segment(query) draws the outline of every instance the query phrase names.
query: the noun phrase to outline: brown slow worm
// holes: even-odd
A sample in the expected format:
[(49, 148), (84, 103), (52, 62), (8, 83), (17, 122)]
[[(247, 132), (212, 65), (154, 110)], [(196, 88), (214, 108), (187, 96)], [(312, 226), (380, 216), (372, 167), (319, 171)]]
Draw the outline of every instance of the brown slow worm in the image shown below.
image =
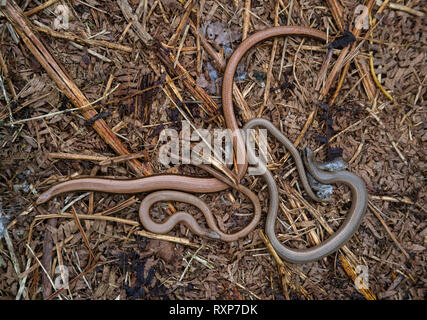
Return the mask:
[[(279, 192), (273, 176), (263, 162), (257, 160), (253, 149), (247, 147), (247, 154), (251, 163), (256, 163), (263, 173), (263, 177), (267, 183), (269, 195), (269, 206), (265, 229), (267, 235), (271, 243), (279, 255), (284, 259), (293, 263), (305, 263), (317, 260), (334, 252), (343, 246), (354, 234), (357, 230), (361, 222), (367, 207), (367, 192), (363, 180), (352, 173), (345, 170), (330, 172), (323, 171), (318, 168), (318, 164), (314, 162), (311, 150), (307, 147), (304, 161), (308, 170), (313, 177), (318, 181), (325, 184), (342, 183), (349, 187), (352, 195), (352, 205), (348, 212), (345, 220), (337, 231), (326, 240), (316, 246), (304, 249), (293, 249), (282, 244), (277, 238), (275, 232), (275, 224), (278, 212), (279, 202)], [(252, 129), (256, 127), (264, 127), (277, 139), (283, 144), (293, 157), (305, 190), (311, 198), (317, 201), (323, 201), (316, 197), (309, 186), (303, 165), (303, 162), (297, 150), (291, 142), (268, 120), (258, 118), (250, 120), (244, 127), (244, 130)]]
[[(201, 163), (198, 167), (202, 168), (227, 186), (233, 188), (247, 196), (252, 203), (254, 208), (254, 212), (251, 222), (244, 228), (232, 234), (227, 234), (221, 231), (216, 224), (215, 219), (210, 209), (205, 202), (195, 196), (185, 192), (168, 190), (168, 180), (164, 180), (165, 176), (169, 179), (176, 178), (180, 180), (182, 185), (180, 190), (198, 193), (204, 193), (209, 192), (203, 186), (203, 180), (207, 180), (207, 178), (195, 178), (187, 176), (177, 175), (162, 175), (150, 176), (142, 178), (125, 180), (98, 178), (81, 178), (64, 182), (57, 185), (49, 189), (38, 198), (36, 202), (37, 205), (45, 202), (56, 195), (66, 192), (77, 191), (95, 191), (121, 194), (146, 192), (156, 190), (162, 190), (150, 194), (142, 200), (139, 210), (139, 214), (142, 225), (149, 231), (154, 233), (165, 234), (172, 230), (176, 224), (182, 223), (188, 227), (191, 231), (200, 236), (229, 242), (237, 240), (245, 236), (254, 229), (259, 222), (261, 215), (261, 206), (258, 198), (254, 193), (244, 186), (239, 184), (235, 184), (229, 179), (212, 168)], [(182, 211), (177, 212), (161, 223), (157, 223), (151, 219), (149, 211), (153, 204), (162, 201), (178, 201), (190, 204), (198, 208), (204, 215), (209, 229), (202, 228), (190, 214)], [(183, 182), (188, 182), (198, 181), (197, 189)]]
[[(139, 210), (139, 214), (142, 225), (148, 230), (155, 233), (164, 234), (172, 230), (177, 223), (182, 223), (195, 233), (201, 236), (205, 237), (229, 242), (237, 240), (245, 236), (256, 227), (259, 222), (261, 215), (261, 207), (258, 197), (249, 189), (242, 185), (232, 183), (229, 179), (210, 167), (203, 165), (198, 165), (219, 180), (232, 187), (247, 196), (252, 203), (254, 208), (254, 213), (251, 222), (244, 228), (232, 234), (227, 234), (221, 231), (216, 224), (215, 219), (210, 209), (205, 202), (193, 195), (179, 191), (165, 190), (154, 192), (145, 197), (141, 203)], [(150, 209), (153, 204), (160, 201), (172, 201), (184, 202), (196, 206), (204, 215), (210, 230), (202, 228), (190, 214), (180, 211), (175, 213), (163, 222), (159, 223), (154, 222), (150, 216)]]

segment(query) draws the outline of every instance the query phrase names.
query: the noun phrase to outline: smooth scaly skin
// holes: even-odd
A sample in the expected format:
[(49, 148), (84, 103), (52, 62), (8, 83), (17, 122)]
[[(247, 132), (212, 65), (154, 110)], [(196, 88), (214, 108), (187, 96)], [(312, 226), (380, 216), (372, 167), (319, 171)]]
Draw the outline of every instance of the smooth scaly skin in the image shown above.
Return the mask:
[[(245, 236), (253, 230), (259, 222), (261, 215), (261, 206), (258, 197), (251, 191), (242, 185), (233, 183), (226, 177), (210, 167), (202, 164), (197, 166), (208, 172), (227, 187), (232, 187), (247, 196), (252, 203), (254, 208), (254, 213), (251, 222), (244, 228), (232, 234), (228, 234), (224, 233), (218, 228), (214, 217), (206, 203), (201, 200), (197, 197), (191, 194), (179, 191), (165, 190), (163, 189), (170, 189), (170, 180), (172, 176), (181, 179), (181, 190), (202, 193), (210, 192), (202, 182), (204, 180), (214, 180), (203, 178), (194, 178), (185, 176), (173, 175), (160, 175), (130, 180), (119, 180), (99, 178), (85, 178), (77, 179), (58, 184), (47, 191), (38, 198), (36, 204), (44, 203), (57, 194), (74, 191), (95, 191), (113, 193), (137, 193), (158, 190), (162, 190), (153, 193), (145, 197), (142, 201), (139, 210), (139, 214), (142, 225), (150, 232), (162, 234), (168, 233), (176, 224), (181, 223), (185, 224), (194, 233), (204, 237), (230, 242), (237, 240)], [(157, 223), (152, 220), (149, 213), (151, 206), (155, 203), (161, 201), (178, 201), (190, 204), (202, 211), (211, 230), (203, 229), (190, 214), (181, 211), (177, 212), (161, 223)], [(193, 183), (190, 188), (187, 184), (182, 181), (189, 181)], [(197, 181), (197, 189), (194, 190), (194, 181)], [(229, 171), (230, 176), (234, 175)]]
[(64, 193), (76, 191), (94, 191), (121, 194), (132, 194), (169, 189), (187, 192), (207, 193), (223, 191), (230, 186), (215, 178), (201, 178), (178, 175), (166, 174), (164, 175), (154, 175), (141, 178), (124, 180), (101, 178), (79, 178), (60, 183), (52, 187), (46, 191), (37, 199), (36, 204), (41, 204), (58, 195)]
[(242, 137), (239, 131), (239, 127), (233, 109), (232, 95), (233, 79), (239, 62), (247, 51), (263, 40), (277, 36), (286, 35), (302, 35), (311, 37), (326, 41), (327, 37), (324, 32), (311, 28), (299, 26), (279, 26), (262, 30), (255, 33), (250, 36), (241, 43), (233, 53), (228, 62), (224, 73), (222, 91), (222, 96), (223, 110), (227, 126), (232, 132), (235, 137), (233, 143), (235, 153), (237, 160), (237, 173), (238, 181), (240, 181), (246, 173), (248, 164), (246, 157), (245, 145)]
[[(334, 252), (343, 246), (354, 234), (357, 230), (365, 213), (367, 204), (367, 192), (363, 181), (358, 177), (350, 172), (346, 171), (327, 172), (319, 169), (313, 159), (313, 155), (310, 149), (307, 148), (304, 160), (307, 168), (311, 175), (318, 181), (325, 184), (342, 183), (346, 185), (350, 188), (352, 195), (352, 204), (345, 220), (338, 230), (325, 241), (316, 246), (304, 249), (295, 249), (285, 246), (277, 239), (274, 228), (278, 212), (279, 202), (279, 192), (272, 173), (268, 170), (264, 163), (258, 161), (252, 149), (248, 147), (247, 152), (250, 163), (255, 163), (264, 172), (263, 176), (268, 187), (269, 197), (269, 206), (265, 229), (267, 235), (274, 248), (281, 257), (286, 260), (293, 263), (305, 263), (318, 260)], [(300, 178), (306, 191), (312, 199), (317, 201), (322, 200), (317, 198), (309, 187), (301, 158), (297, 150), (291, 142), (268, 120), (258, 118), (250, 120), (244, 127), (244, 130), (251, 129), (258, 127), (263, 127), (270, 131), (286, 148), (292, 155), (296, 164)]]
[[(167, 174), (151, 176), (130, 180), (116, 180), (100, 178), (84, 178), (67, 181), (54, 186), (45, 192), (37, 199), (36, 204), (40, 204), (45, 202), (59, 194), (69, 192), (82, 190), (115, 193), (137, 193), (162, 190), (163, 194), (168, 191), (164, 189), (183, 191), (186, 192), (207, 193), (223, 191), (229, 187), (227, 183), (217, 178), (200, 178)], [(242, 137), (239, 131), (233, 108), (232, 93), (233, 78), (238, 64), (242, 57), (249, 49), (262, 40), (276, 36), (285, 35), (300, 35), (317, 38), (323, 40), (327, 38), (325, 33), (311, 28), (296, 26), (280, 26), (266, 29), (255, 33), (242, 42), (233, 54), (228, 63), (224, 73), (222, 93), (223, 97), (223, 108), (227, 126), (235, 135), (236, 143), (234, 143), (234, 150), (240, 162), (237, 166), (237, 182), (246, 174), (247, 164), (246, 153)], [(200, 203), (195, 201), (195, 197), (187, 194), (188, 197), (181, 197), (182, 201), (192, 204), (199, 207)], [(242, 229), (246, 232), (239, 232), (240, 237), (243, 237), (253, 229), (254, 225), (250, 223), (251, 228)], [(142, 220), (143, 224), (154, 227), (142, 214)], [(185, 221), (194, 227), (193, 230), (197, 229), (196, 225), (189, 221)], [(176, 198), (176, 194), (165, 193)], [(251, 199), (254, 204), (254, 208), (257, 209), (254, 199)], [(253, 220), (256, 221), (256, 213)]]
[[(206, 203), (199, 198), (190, 194), (176, 191), (166, 190), (158, 191), (150, 194), (144, 198), (139, 209), (139, 213), (141, 222), (146, 229), (152, 232), (162, 234), (167, 233), (173, 229), (177, 223), (183, 223), (196, 234), (205, 237), (229, 242), (237, 240), (245, 236), (256, 227), (259, 222), (261, 215), (261, 207), (257, 196), (246, 187), (239, 185), (237, 189), (248, 197), (253, 203), (255, 212), (252, 221), (246, 227), (235, 233), (231, 234), (224, 233), (218, 228), (214, 217)], [(157, 223), (152, 220), (149, 212), (152, 205), (157, 202), (162, 201), (172, 201), (170, 200), (184, 202), (196, 206), (204, 215), (210, 230), (201, 228), (197, 222), (192, 216), (185, 212), (177, 212), (172, 215), (162, 223)]]
[[(237, 185), (233, 183), (225, 176), (208, 166), (204, 165), (198, 165), (203, 169), (222, 182), (244, 194), (251, 200), (254, 208), (254, 212), (252, 220), (247, 226), (239, 231), (232, 234), (223, 233), (217, 226), (215, 219), (209, 208), (204, 201), (193, 195), (182, 192), (167, 190), (155, 192), (145, 197), (141, 203), (139, 210), (139, 214), (141, 222), (146, 229), (152, 232), (157, 233), (164, 234), (173, 229), (176, 224), (181, 223), (185, 224), (188, 228), (198, 235), (209, 238), (230, 242), (237, 240), (245, 236), (254, 229), (259, 222), (261, 215), (261, 206), (258, 197), (251, 191), (242, 185)], [(161, 223), (157, 223), (152, 220), (150, 216), (150, 209), (153, 204), (160, 201), (171, 201), (171, 200), (183, 202), (196, 206), (204, 215), (207, 223), (211, 230), (201, 228), (195, 219), (189, 214), (185, 212), (177, 212)], [(231, 175), (233, 173), (227, 172)]]

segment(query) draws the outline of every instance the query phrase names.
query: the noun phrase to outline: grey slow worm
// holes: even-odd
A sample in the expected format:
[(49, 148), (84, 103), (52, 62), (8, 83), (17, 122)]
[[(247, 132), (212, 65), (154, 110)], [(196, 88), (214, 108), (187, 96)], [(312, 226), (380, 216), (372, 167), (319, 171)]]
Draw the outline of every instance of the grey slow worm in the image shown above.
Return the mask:
[[(346, 185), (350, 188), (352, 196), (352, 204), (345, 220), (337, 231), (326, 240), (319, 245), (304, 249), (293, 249), (282, 244), (277, 238), (275, 231), (275, 223), (278, 215), (279, 199), (279, 192), (272, 173), (268, 170), (264, 163), (257, 158), (252, 148), (247, 148), (247, 154), (250, 163), (256, 163), (258, 167), (261, 171), (267, 185), (269, 196), (269, 208), (265, 227), (265, 231), (272, 245), (279, 255), (287, 261), (294, 263), (305, 263), (318, 260), (334, 252), (343, 246), (354, 234), (357, 230), (361, 222), (367, 207), (367, 192), (363, 181), (351, 172), (344, 170), (333, 172), (327, 172), (319, 169), (318, 164), (314, 161), (312, 151), (307, 148), (304, 160), (308, 170), (313, 177), (318, 181), (325, 184), (342, 183)], [(252, 129), (256, 127), (264, 127), (278, 140), (283, 144), (293, 157), (305, 190), (312, 199), (319, 201), (312, 191), (307, 181), (302, 160), (297, 150), (294, 146), (270, 121), (259, 118), (250, 120), (244, 127), (244, 130)]]

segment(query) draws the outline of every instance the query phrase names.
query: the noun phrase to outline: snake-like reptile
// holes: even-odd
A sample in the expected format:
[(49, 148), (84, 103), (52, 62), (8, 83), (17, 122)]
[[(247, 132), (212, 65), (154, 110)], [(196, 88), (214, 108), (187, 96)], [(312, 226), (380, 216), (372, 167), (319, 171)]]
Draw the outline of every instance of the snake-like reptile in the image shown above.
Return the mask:
[[(268, 38), (286, 35), (298, 35), (310, 37), (325, 41), (327, 37), (324, 32), (311, 28), (299, 26), (281, 26), (270, 28), (254, 33), (242, 42), (229, 59), (224, 73), (222, 91), (222, 104), (227, 127), (233, 132), (233, 146), (235, 155), (238, 160), (235, 170), (237, 183), (233, 183), (226, 177), (209, 167), (203, 166), (214, 178), (203, 178), (180, 175), (162, 174), (127, 180), (120, 180), (100, 178), (80, 178), (60, 183), (50, 188), (37, 199), (36, 204), (41, 204), (60, 194), (75, 191), (94, 191), (123, 194), (157, 191), (143, 198), (139, 211), (141, 223), (149, 231), (159, 233), (167, 233), (178, 223), (183, 223), (196, 234), (213, 239), (219, 239), (225, 241), (233, 241), (243, 237), (253, 230), (260, 220), (261, 208), (257, 195), (238, 183), (246, 173), (248, 166), (248, 155), (253, 161), (257, 161), (252, 149), (247, 150), (234, 113), (232, 95), (233, 79), (239, 62), (247, 51), (258, 43)], [(362, 180), (348, 171), (327, 172), (320, 170), (312, 158), (311, 152), (307, 150), (306, 164), (308, 170), (314, 178), (322, 183), (344, 183), (350, 187), (352, 194), (352, 205), (345, 220), (340, 229), (320, 245), (303, 250), (292, 249), (281, 244), (275, 235), (274, 226), (277, 215), (279, 196), (278, 189), (271, 173), (265, 168), (263, 176), (267, 184), (269, 192), (269, 206), (266, 227), (266, 233), (275, 249), (285, 260), (296, 263), (303, 263), (317, 260), (337, 250), (345, 244), (357, 230), (366, 209), (367, 199), (366, 189)], [(244, 228), (233, 234), (227, 234), (220, 231), (208, 205), (197, 197), (189, 193), (212, 193), (225, 190), (231, 186), (247, 196), (254, 205), (254, 214), (251, 222)], [(202, 228), (192, 216), (185, 212), (177, 212), (162, 223), (157, 223), (152, 220), (149, 213), (150, 207), (155, 203), (161, 201), (178, 201), (187, 203), (195, 206), (201, 210), (205, 217), (210, 230)], [(308, 184), (303, 162), (297, 150), (289, 140), (270, 122), (264, 119), (253, 119), (246, 124), (245, 129), (262, 126), (268, 129), (287, 149), (293, 156), (304, 187), (309, 196), (316, 201), (321, 201), (313, 192)], [(264, 166), (260, 161), (259, 165)]]

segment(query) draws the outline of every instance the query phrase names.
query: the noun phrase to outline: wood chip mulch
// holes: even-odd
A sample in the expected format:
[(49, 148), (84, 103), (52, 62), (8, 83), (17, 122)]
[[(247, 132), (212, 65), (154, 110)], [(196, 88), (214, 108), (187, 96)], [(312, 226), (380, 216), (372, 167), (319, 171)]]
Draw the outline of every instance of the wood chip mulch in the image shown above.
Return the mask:
[[(221, 111), (221, 86), (224, 63), (246, 35), (276, 25), (304, 25), (327, 32), (330, 42), (353, 28), (359, 1), (213, 0), (195, 1), (189, 0), (49, 1), (45, 9), (37, 1), (7, 1), (15, 3), (25, 14), (34, 34), (63, 68), (88, 101), (95, 101), (96, 117), (90, 119), (75, 110), (75, 106), (22, 39), (9, 31), (4, 14), (0, 14), (0, 153), (0, 299), (274, 299), (425, 299), (427, 230), (426, 213), (426, 82), (427, 76), (425, 3), (421, 0), (386, 2), (382, 9), (373, 1), (366, 1), (372, 20), (367, 19), (368, 29), (361, 29), (343, 62), (350, 66), (340, 87), (341, 68), (324, 97), (325, 81), (315, 90), (328, 49), (326, 44), (303, 37), (278, 38), (261, 43), (247, 53), (237, 70), (236, 83), (244, 101), (237, 99), (235, 111), (241, 126), (262, 109), (262, 117), (271, 120), (292, 142), (299, 138), (299, 149), (308, 146), (319, 151), (318, 159), (325, 160), (341, 155), (351, 170), (365, 181), (369, 195), (369, 204), (362, 225), (346, 247), (320, 261), (301, 265), (292, 265), (277, 259), (267, 247), (262, 234), (269, 197), (261, 179), (247, 176), (243, 183), (258, 194), (263, 208), (263, 216), (258, 227), (245, 238), (232, 243), (216, 242), (198, 237), (182, 226), (177, 226), (165, 237), (146, 232), (139, 223), (138, 208), (144, 194), (122, 195), (82, 192), (62, 195), (41, 206), (33, 206), (38, 195), (56, 183), (81, 175), (133, 178), (148, 172), (203, 175), (203, 171), (187, 165), (166, 168), (158, 160), (160, 132), (166, 128), (180, 129), (183, 116), (176, 108), (177, 103), (196, 127), (212, 130), (226, 127)], [(336, 186), (331, 204), (314, 204), (303, 192), (291, 158), (284, 158), (285, 152), (275, 140), (269, 138), (270, 167), (276, 179), (282, 198), (276, 232), (287, 245), (299, 248), (313, 245), (329, 236), (316, 217), (320, 214), (335, 232), (350, 206), (350, 191), (342, 186)], [(252, 208), (248, 200), (231, 190), (200, 196), (212, 209), (220, 228), (230, 233), (249, 222)], [(158, 203), (152, 209), (152, 216), (160, 220), (179, 210), (189, 211), (203, 225), (203, 215), (191, 206), (179, 203)], [(133, 158), (115, 152), (92, 124), (102, 120)], [(335, 48), (325, 74), (325, 79), (329, 76), (344, 48)], [(61, 13), (59, 5), (68, 10), (68, 27), (61, 29), (55, 22)], [(366, 276), (363, 289), (355, 287), (361, 276)], [(379, 87), (371, 73), (372, 66), (379, 82), (389, 97)], [(74, 219), (78, 215), (94, 215), (94, 219)], [(61, 290), (63, 279), (69, 279), (69, 286)]]

